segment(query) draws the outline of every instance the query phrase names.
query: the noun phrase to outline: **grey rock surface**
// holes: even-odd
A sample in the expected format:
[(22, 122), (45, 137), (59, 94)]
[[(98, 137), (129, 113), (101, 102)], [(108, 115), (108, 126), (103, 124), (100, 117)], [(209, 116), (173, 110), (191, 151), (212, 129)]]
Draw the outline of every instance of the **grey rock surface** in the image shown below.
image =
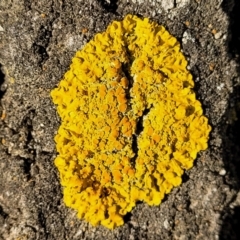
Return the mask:
[[(8, 240), (81, 239), (177, 239), (240, 239), (234, 227), (239, 226), (240, 192), (240, 150), (239, 146), (240, 138), (239, 118), (240, 114), (240, 87), (239, 62), (240, 44), (237, 18), (240, 8), (238, 1), (207, 0), (183, 1), (168, 1), (138, 0), (80, 0), (76, 1), (64, 0), (0, 0), (0, 159), (0, 239)], [(53, 139), (60, 123), (55, 107), (50, 98), (49, 93), (58, 83), (67, 70), (76, 51), (89, 41), (98, 32), (104, 31), (111, 20), (121, 20), (128, 13), (149, 18), (165, 26), (182, 44), (182, 49), (189, 62), (189, 69), (193, 75), (196, 83), (195, 90), (213, 129), (211, 134), (208, 150), (200, 153), (193, 168), (184, 174), (182, 185), (171, 192), (160, 206), (154, 207), (141, 203), (130, 213), (126, 217), (124, 226), (111, 230), (101, 227), (93, 227), (84, 221), (77, 219), (75, 212), (64, 206), (58, 172), (53, 163), (57, 153)]]

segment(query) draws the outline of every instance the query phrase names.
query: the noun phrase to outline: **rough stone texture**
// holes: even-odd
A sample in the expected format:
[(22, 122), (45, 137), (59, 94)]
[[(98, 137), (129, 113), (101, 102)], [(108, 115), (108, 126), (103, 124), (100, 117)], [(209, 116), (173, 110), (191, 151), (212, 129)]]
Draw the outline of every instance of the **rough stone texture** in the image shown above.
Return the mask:
[[(238, 28), (240, 24), (237, 19), (240, 9), (239, 0), (216, 0), (174, 1), (174, 7), (163, 6), (161, 1), (93, 0), (66, 1), (56, 0), (0, 0), (0, 96), (1, 100), (0, 111), (0, 239), (50, 239), (180, 239), (240, 239), (236, 230), (240, 223), (240, 180), (239, 176), (240, 166), (240, 129), (239, 125), (240, 111), (240, 79), (239, 72), (240, 34)], [(182, 44), (182, 48), (189, 61), (189, 69), (193, 74), (196, 84), (195, 89), (213, 128), (208, 150), (200, 154), (193, 168), (184, 174), (183, 184), (170, 193), (159, 207), (150, 207), (140, 202), (135, 209), (126, 216), (125, 225), (112, 231), (101, 227), (94, 228), (85, 222), (76, 218), (74, 211), (65, 207), (62, 201), (61, 187), (59, 183), (58, 173), (53, 163), (56, 154), (53, 137), (59, 127), (59, 118), (49, 96), (50, 90), (55, 87), (69, 66), (74, 53), (93, 37), (95, 33), (103, 31), (113, 19), (122, 19), (128, 12), (150, 18), (165, 26)]]

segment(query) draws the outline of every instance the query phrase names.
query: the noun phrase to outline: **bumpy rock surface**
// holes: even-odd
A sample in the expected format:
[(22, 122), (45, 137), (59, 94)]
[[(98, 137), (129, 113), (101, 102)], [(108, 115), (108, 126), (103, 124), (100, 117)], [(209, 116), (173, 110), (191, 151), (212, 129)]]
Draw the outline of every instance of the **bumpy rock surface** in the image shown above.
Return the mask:
[[(50, 0), (46, 1), (2, 0), (0, 4), (0, 96), (1, 100), (0, 111), (0, 239), (153, 239), (207, 239), (238, 239), (236, 228), (240, 210), (239, 147), (237, 143), (239, 139), (240, 83), (238, 62), (240, 46), (237, 16), (240, 7), (237, 1), (206, 0), (186, 1), (144, 1), (138, 0), (100, 1), (62, 1)], [(105, 31), (110, 22), (122, 19), (128, 13), (149, 18), (162, 25), (179, 40), (184, 54), (188, 59), (188, 68), (194, 78), (197, 97), (203, 104), (204, 114), (209, 118), (209, 122), (212, 127), (208, 150), (199, 154), (192, 169), (183, 174), (183, 184), (173, 190), (163, 201), (160, 206), (151, 207), (144, 203), (138, 203), (132, 212), (124, 217), (125, 225), (110, 231), (103, 227), (93, 227), (84, 221), (77, 219), (75, 211), (66, 207), (64, 203), (57, 169), (53, 163), (57, 153), (55, 147), (54, 136), (61, 123), (50, 97), (50, 92), (58, 83), (68, 69), (75, 52), (83, 47), (96, 33)]]

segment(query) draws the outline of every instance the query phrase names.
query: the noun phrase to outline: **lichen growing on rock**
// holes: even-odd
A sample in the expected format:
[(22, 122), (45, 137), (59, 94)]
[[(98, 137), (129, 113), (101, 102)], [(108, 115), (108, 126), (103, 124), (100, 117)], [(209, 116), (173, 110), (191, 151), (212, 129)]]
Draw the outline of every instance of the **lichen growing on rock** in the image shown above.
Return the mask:
[(187, 62), (180, 50), (180, 45), (175, 38), (168, 33), (165, 28), (146, 18), (142, 19), (128, 14), (123, 21), (115, 21), (110, 24), (105, 32), (96, 34), (93, 40), (86, 44), (82, 50), (78, 51), (72, 60), (70, 68), (57, 88), (51, 91), (51, 95), (62, 121), (61, 125), (55, 138), (57, 150), (59, 154), (55, 160), (55, 164), (59, 170), (65, 205), (77, 210), (79, 218), (83, 218), (93, 225), (100, 224), (111, 229), (124, 223), (123, 216), (135, 206), (137, 201), (143, 201), (151, 205), (159, 205), (166, 194), (170, 192), (172, 188), (181, 185), (183, 171), (191, 168), (198, 152), (206, 149), (209, 133), (211, 129), (206, 118), (203, 114), (201, 105), (192, 89), (194, 85), (191, 74), (186, 70)]

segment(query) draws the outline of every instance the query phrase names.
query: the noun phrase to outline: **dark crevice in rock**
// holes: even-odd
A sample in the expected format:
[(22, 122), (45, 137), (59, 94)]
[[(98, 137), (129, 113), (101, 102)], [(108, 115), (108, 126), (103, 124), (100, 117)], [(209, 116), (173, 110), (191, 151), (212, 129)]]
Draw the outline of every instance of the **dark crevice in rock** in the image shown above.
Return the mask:
[(48, 232), (47, 228), (46, 219), (41, 209), (39, 209), (38, 216), (38, 220), (40, 224), (41, 228), (42, 227), (40, 231), (42, 232), (43, 231), (42, 237), (43, 236), (44, 236), (46, 240), (47, 238), (48, 240)]
[(34, 148), (34, 137), (32, 136), (33, 126), (32, 120), (33, 120), (35, 114), (35, 110), (30, 110), (29, 114), (27, 116), (23, 121), (23, 125), (25, 129), (26, 134), (26, 138), (25, 147), (26, 151), (28, 152), (30, 157), (26, 159), (24, 159), (24, 167), (23, 165), (24, 172), (27, 176), (27, 178), (30, 178), (31, 176), (31, 167), (36, 158), (36, 151)]
[(0, 214), (5, 220), (8, 216), (8, 215), (3, 209), (1, 205), (0, 208)]
[(136, 130), (136, 135), (140, 135), (140, 134), (143, 130), (143, 119), (149, 112), (151, 108), (147, 109), (146, 108), (143, 112), (142, 116), (138, 119)]
[(36, 56), (37, 54), (37, 60), (40, 65), (44, 65), (43, 64), (48, 58), (49, 57), (45, 47), (42, 46), (35, 43), (33, 45), (33, 51)]
[(185, 172), (184, 172), (182, 176), (182, 183), (184, 183), (188, 182), (189, 178), (188, 174)]
[(53, 17), (43, 25), (40, 26), (37, 36), (32, 46), (32, 50), (36, 57), (36, 60), (39, 66), (42, 67), (45, 62), (49, 59), (49, 55), (47, 50), (49, 46), (52, 37), (52, 33), (53, 25), (54, 21), (59, 17), (59, 13), (53, 10), (52, 8), (51, 13)]
[(5, 92), (5, 89), (1, 86), (3, 86), (5, 80), (5, 76), (1, 69), (2, 67), (1, 63), (0, 65), (0, 100), (2, 98)]
[(27, 149), (31, 149), (32, 151), (33, 147), (33, 141), (34, 139), (32, 135), (33, 128), (33, 124), (32, 122), (35, 115), (35, 110), (33, 109), (29, 111), (28, 115), (24, 118), (23, 123), (23, 125), (26, 129), (26, 135), (27, 133), (26, 140), (26, 144), (25, 144)]
[(139, 151), (137, 141), (137, 136), (135, 135), (133, 135), (132, 145), (132, 149), (135, 155), (134, 156), (131, 160), (132, 167), (133, 166), (135, 166), (135, 163), (138, 156), (138, 149)]
[(122, 66), (122, 70), (125, 76), (128, 80), (129, 81), (128, 86), (128, 88), (126, 90), (126, 97), (129, 101), (131, 98), (130, 91), (133, 86), (133, 83), (134, 81), (129, 72), (130, 66), (129, 68), (128, 64), (123, 64)]
[(30, 228), (34, 233), (37, 233), (37, 229), (34, 227), (28, 224), (26, 224), (26, 227)]
[(123, 216), (123, 219), (125, 223), (130, 222), (132, 215), (131, 211), (130, 213), (129, 211), (127, 214)]
[(32, 9), (31, 5), (31, 1), (25, 0), (24, 1), (24, 6), (27, 11), (30, 11)]
[[(140, 135), (143, 130), (143, 119), (149, 112), (151, 108), (151, 106), (149, 109), (145, 109), (143, 112), (142, 116), (138, 118), (135, 135), (134, 133), (133, 135), (132, 142), (132, 149), (135, 155), (134, 156), (131, 160), (131, 163), (133, 167), (135, 167), (135, 163), (138, 156), (138, 152), (139, 150), (137, 141), (138, 136)], [(130, 67), (128, 63), (127, 64), (123, 64), (122, 69), (123, 72), (125, 76), (128, 80), (129, 82), (128, 87), (126, 90), (126, 97), (130, 102), (131, 96), (130, 91), (133, 86), (134, 82), (134, 80), (132, 76), (130, 74)], [(131, 56), (130, 52), (129, 54), (128, 52), (128, 56)], [(134, 60), (129, 61), (132, 63), (133, 61)]]
[(33, 160), (29, 159), (22, 158), (24, 162), (23, 165), (23, 170), (25, 175), (26, 173), (26, 177), (28, 181), (31, 177), (30, 175), (31, 171), (31, 167), (32, 161)]
[(131, 162), (132, 166), (135, 166), (136, 158), (137, 160), (139, 150), (137, 140), (138, 142), (138, 136), (140, 135), (144, 128), (143, 125), (143, 119), (149, 112), (151, 108), (149, 109), (145, 109), (142, 115), (138, 120), (136, 128), (136, 132), (133, 136), (132, 145), (132, 149), (135, 154), (133, 158), (132, 157)]
[(177, 6), (177, 2), (178, 1), (174, 0), (174, 8), (178, 7)]
[(50, 40), (50, 39), (52, 36), (52, 34), (50, 30), (45, 26), (41, 26), (38, 32), (38, 35), (35, 41), (32, 46), (33, 52), (37, 57), (38, 58), (36, 58), (39, 65), (41, 66), (48, 60), (49, 56), (47, 52), (47, 48), (49, 44)]
[(102, 7), (103, 8), (107, 11), (112, 13), (116, 13), (118, 7), (117, 2), (118, 4), (118, 0), (99, 0), (99, 2)]

